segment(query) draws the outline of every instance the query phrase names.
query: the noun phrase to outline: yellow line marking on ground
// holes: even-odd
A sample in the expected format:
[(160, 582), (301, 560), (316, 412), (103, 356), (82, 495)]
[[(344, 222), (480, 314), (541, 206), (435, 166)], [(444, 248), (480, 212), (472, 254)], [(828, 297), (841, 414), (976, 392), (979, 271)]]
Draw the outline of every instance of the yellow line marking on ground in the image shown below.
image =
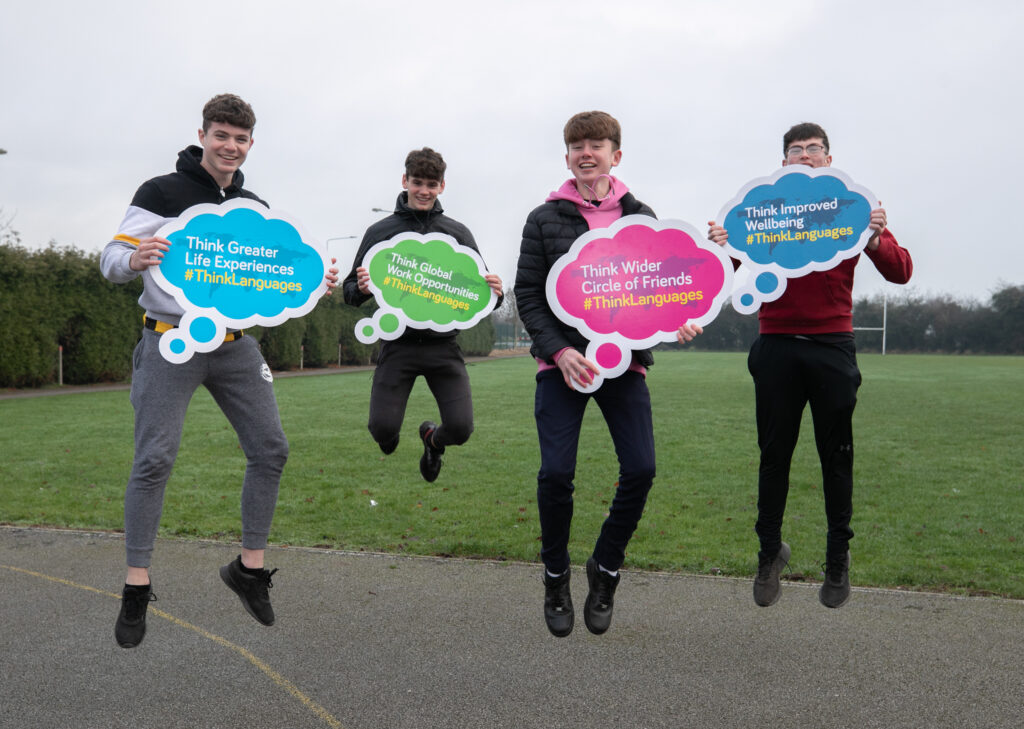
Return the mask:
[[(219, 645), (241, 655), (267, 676), (276, 684), (300, 702), (333, 729), (343, 729), (342, 724), (324, 708), (307, 696), (290, 681), (274, 670), (266, 663), (248, 650), (204, 629), (180, 619), (163, 611), (150, 606), (148, 612), (183, 628), (190, 630)], [(2, 568), (116, 599), (122, 599), (117, 594), (61, 578), (13, 566), (0, 564)]]

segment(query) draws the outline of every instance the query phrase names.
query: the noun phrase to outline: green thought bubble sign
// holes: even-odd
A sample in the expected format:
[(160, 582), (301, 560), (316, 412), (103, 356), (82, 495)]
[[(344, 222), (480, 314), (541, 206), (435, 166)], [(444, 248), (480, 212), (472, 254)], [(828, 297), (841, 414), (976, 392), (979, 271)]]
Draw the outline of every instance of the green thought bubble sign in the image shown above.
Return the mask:
[(355, 328), (355, 334), (360, 343), (369, 344), (379, 339), (395, 340), (409, 327), (443, 332), (472, 327), (492, 311), (498, 298), (484, 278), (486, 271), (483, 261), (473, 249), (461, 245), (451, 236), (440, 234), (424, 236), (408, 231), (376, 245), (367, 252), (362, 262), (370, 277), (368, 286), (380, 307), (373, 316), (359, 321)]

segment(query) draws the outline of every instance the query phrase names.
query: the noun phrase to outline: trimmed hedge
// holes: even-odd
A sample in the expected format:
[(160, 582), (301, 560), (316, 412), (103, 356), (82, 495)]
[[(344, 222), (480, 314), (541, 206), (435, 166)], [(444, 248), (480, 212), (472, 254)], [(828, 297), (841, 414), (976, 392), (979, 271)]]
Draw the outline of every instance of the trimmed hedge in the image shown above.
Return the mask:
[[(34, 387), (58, 382), (58, 347), (63, 346), (63, 378), (68, 385), (108, 381), (124, 381), (130, 377), (132, 352), (140, 336), (142, 313), (137, 301), (142, 291), (141, 278), (124, 285), (111, 284), (99, 271), (99, 255), (53, 244), (38, 252), (10, 243), (0, 245), (0, 387)], [(258, 340), (269, 366), (276, 370), (326, 366), (338, 363), (348, 365), (371, 363), (378, 346), (361, 344), (354, 336), (355, 323), (375, 310), (372, 300), (359, 309), (344, 304), (339, 291), (324, 299), (303, 319), (293, 319), (273, 328), (253, 327), (246, 332)], [(489, 354), (493, 346), (494, 332), (490, 317), (472, 329), (459, 333), (459, 343), (467, 355)]]
[(457, 336), (457, 342), (465, 355), (474, 356), (488, 356), (494, 347), (495, 337), (495, 330), (492, 317), (488, 316), (472, 328), (460, 331)]
[(354, 333), (356, 324), (359, 320), (372, 314), (377, 307), (372, 300), (357, 308), (340, 302), (340, 294), (335, 294), (331, 299), (338, 298), (339, 310), (341, 335), (338, 342), (340, 350), (340, 360), (342, 365), (367, 365), (373, 363), (378, 348), (377, 344), (366, 345), (357, 340)]
[(41, 251), (29, 251), (19, 246), (0, 245), (0, 387), (30, 387), (58, 381), (58, 346), (64, 346), (64, 381), (73, 384), (125, 379), (130, 373), (131, 357), (141, 323), (141, 312), (136, 302), (143, 288), (140, 280), (120, 287), (105, 280), (99, 270), (99, 255), (53, 245)]

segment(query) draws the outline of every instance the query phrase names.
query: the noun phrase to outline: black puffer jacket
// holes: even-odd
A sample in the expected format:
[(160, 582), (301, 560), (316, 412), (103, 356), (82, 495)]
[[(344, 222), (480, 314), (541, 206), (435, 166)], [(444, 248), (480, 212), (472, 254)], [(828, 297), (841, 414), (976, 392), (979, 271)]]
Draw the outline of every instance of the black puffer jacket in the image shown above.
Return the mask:
[[(460, 244), (472, 249), (479, 254), (479, 249), (469, 229), (461, 223), (445, 215), (439, 200), (435, 200), (433, 208), (429, 211), (418, 211), (408, 206), (408, 193), (403, 191), (398, 196), (394, 213), (372, 225), (365, 232), (351, 270), (343, 283), (344, 302), (357, 307), (373, 296), (359, 291), (356, 271), (371, 248), (378, 243), (389, 240), (400, 233), (412, 232), (422, 235), (430, 233), (441, 233), (451, 236)], [(459, 331), (438, 332), (428, 329), (415, 329), (410, 327), (399, 339), (413, 341), (438, 338), (454, 338)], [(499, 295), (496, 308), (501, 306), (503, 298)]]
[[(575, 204), (567, 200), (555, 200), (543, 203), (530, 213), (524, 227), (515, 286), (516, 303), (520, 318), (533, 341), (531, 352), (533, 356), (553, 364), (553, 355), (571, 345), (583, 354), (589, 341), (575, 329), (558, 319), (548, 305), (546, 295), (546, 279), (554, 263), (569, 250), (575, 241), (589, 230), (589, 226)], [(641, 214), (656, 217), (650, 208), (636, 199), (630, 192), (621, 197), (623, 215)], [(634, 353), (638, 362), (645, 367), (654, 363), (650, 350), (641, 350)]]

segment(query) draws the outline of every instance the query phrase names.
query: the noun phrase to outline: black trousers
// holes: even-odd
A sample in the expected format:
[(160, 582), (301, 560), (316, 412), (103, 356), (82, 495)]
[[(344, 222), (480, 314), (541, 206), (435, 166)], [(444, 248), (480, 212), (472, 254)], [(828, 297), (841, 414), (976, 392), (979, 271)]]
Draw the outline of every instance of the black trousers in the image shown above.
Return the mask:
[(437, 446), (460, 445), (467, 441), (473, 430), (473, 412), (469, 378), (461, 352), (454, 337), (413, 342), (400, 340), (383, 342), (374, 374), (371, 392), (368, 428), (376, 443), (388, 443), (398, 436), (404, 419), (408, 399), (417, 376), (423, 376), (438, 405), (440, 417), (439, 426), (432, 439)]
[(826, 556), (838, 558), (845, 554), (853, 534), (850, 524), (852, 515), (853, 455), (852, 417), (861, 380), (853, 340), (826, 342), (787, 335), (761, 335), (753, 344), (748, 357), (748, 367), (755, 383), (756, 415), (760, 461), (758, 487), (758, 517), (755, 527), (763, 554), (774, 555), (780, 547), (782, 522), (788, 494), (791, 459), (797, 442), (804, 406), (810, 402), (816, 444), (821, 466), (827, 525)]

